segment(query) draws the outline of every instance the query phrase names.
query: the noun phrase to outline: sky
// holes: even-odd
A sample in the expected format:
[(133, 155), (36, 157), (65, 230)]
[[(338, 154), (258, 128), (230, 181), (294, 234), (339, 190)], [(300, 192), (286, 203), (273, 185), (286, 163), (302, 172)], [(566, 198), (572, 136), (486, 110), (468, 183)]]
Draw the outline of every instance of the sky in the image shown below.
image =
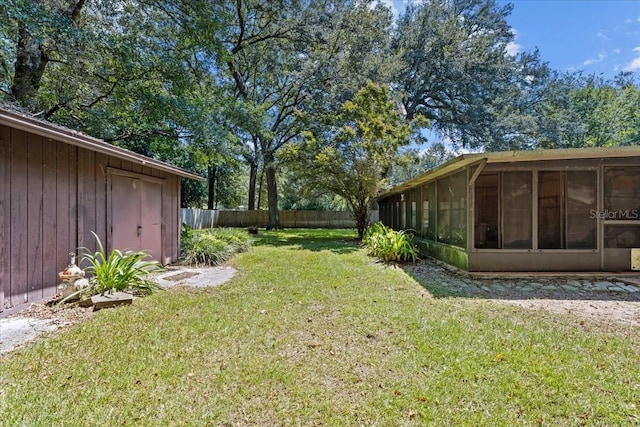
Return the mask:
[[(597, 74), (610, 80), (621, 71), (634, 71), (640, 76), (640, 0), (514, 0), (508, 1), (496, 0), (499, 7), (511, 3), (513, 10), (507, 21), (515, 33), (515, 42), (510, 48), (512, 53), (532, 50), (538, 48), (543, 61), (548, 62), (551, 67), (562, 72), (583, 71), (587, 74)], [(401, 13), (410, 0), (382, 0), (388, 4), (392, 4), (396, 13)]]

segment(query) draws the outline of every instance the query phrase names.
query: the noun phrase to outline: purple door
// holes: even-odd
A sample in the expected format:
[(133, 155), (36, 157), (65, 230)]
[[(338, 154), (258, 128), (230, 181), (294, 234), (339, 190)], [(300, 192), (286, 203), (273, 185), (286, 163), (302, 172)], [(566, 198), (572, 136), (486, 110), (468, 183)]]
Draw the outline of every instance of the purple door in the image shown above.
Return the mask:
[(162, 261), (162, 186), (159, 182), (141, 181), (141, 221), (142, 225), (141, 234), (141, 248), (149, 251), (154, 260)]
[(162, 184), (136, 177), (111, 173), (111, 242), (110, 249), (129, 250), (146, 250), (154, 260), (162, 261)]

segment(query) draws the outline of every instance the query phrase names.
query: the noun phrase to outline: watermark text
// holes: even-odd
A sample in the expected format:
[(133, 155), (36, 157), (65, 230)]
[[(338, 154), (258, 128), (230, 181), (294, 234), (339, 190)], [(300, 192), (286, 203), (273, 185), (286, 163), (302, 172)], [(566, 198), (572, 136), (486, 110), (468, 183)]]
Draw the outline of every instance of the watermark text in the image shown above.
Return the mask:
[(640, 210), (636, 209), (618, 210), (609, 210), (607, 209), (603, 211), (590, 210), (590, 219), (618, 220), (636, 220), (640, 219)]

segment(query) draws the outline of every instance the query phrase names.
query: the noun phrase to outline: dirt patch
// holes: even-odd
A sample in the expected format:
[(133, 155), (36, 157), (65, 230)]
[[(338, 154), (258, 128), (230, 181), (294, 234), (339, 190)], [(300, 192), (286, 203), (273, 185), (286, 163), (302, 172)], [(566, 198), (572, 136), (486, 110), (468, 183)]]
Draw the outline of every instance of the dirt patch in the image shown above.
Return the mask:
[(172, 275), (168, 276), (164, 276), (164, 280), (170, 281), (172, 282), (176, 282), (190, 278), (198, 275), (201, 273), (193, 272), (182, 272)]
[(74, 305), (66, 304), (49, 306), (45, 304), (32, 304), (27, 309), (6, 317), (10, 319), (17, 317), (25, 317), (44, 320), (50, 320), (56, 324), (61, 325), (66, 325), (75, 323), (89, 318), (93, 315), (93, 311), (92, 307), (85, 308)]
[(544, 300), (500, 300), (507, 303), (515, 304), (528, 309), (541, 309), (556, 313), (567, 314), (573, 315), (581, 319), (610, 324), (615, 323), (626, 324), (640, 327), (640, 302), (636, 301), (617, 301), (595, 300), (584, 301), (582, 300)]

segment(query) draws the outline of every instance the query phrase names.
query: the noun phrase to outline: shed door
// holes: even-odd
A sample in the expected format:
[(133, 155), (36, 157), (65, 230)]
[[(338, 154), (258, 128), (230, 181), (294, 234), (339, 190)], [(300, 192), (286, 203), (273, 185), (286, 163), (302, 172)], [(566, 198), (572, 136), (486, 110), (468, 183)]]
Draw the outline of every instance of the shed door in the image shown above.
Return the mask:
[(145, 180), (141, 178), (111, 174), (111, 243), (110, 248), (124, 250), (146, 250), (154, 260), (162, 261), (162, 184)]

